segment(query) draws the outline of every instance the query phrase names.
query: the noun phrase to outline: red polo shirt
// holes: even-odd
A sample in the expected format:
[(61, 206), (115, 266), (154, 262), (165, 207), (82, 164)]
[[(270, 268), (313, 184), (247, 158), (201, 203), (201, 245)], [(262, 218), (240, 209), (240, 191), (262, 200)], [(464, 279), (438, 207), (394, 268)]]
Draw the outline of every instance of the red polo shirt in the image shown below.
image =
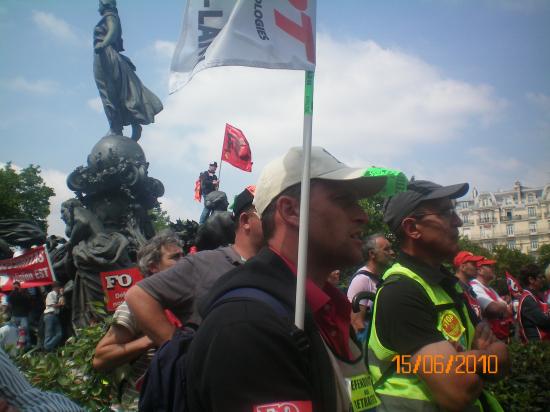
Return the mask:
[[(350, 329), (351, 325), (350, 321), (351, 305), (346, 296), (340, 291), (326, 281), (322, 289), (317, 286), (310, 278), (306, 278), (306, 300), (313, 313), (314, 319), (319, 329), (323, 339), (337, 356), (346, 360), (352, 360), (352, 355), (349, 346)], [(276, 250), (271, 248), (287, 265), (296, 276), (297, 269), (295, 264), (283, 256)]]

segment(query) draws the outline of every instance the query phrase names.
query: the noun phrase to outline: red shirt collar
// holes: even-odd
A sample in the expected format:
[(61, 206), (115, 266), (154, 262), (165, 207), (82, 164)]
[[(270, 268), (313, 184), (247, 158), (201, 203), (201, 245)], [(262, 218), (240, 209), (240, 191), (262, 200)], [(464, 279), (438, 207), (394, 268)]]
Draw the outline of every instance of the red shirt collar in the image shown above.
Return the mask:
[[(350, 359), (353, 357), (349, 348), (349, 337), (351, 305), (346, 296), (339, 290), (328, 282), (321, 288), (308, 277), (306, 280), (306, 300), (313, 313), (314, 319), (325, 341), (340, 357)], [(297, 274), (297, 268), (295, 264), (276, 250), (271, 247), (269, 248), (280, 257), (291, 270), (296, 277)]]

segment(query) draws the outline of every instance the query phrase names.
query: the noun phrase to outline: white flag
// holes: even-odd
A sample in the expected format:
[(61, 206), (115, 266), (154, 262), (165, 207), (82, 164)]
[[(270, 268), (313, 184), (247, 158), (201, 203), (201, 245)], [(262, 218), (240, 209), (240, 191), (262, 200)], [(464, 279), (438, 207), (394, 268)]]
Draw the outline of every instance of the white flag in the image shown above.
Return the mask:
[(188, 0), (181, 34), (172, 59), (169, 88), (171, 94), (188, 83), (195, 73), (210, 67), (229, 65), (315, 71), (315, 30), (316, 0)]

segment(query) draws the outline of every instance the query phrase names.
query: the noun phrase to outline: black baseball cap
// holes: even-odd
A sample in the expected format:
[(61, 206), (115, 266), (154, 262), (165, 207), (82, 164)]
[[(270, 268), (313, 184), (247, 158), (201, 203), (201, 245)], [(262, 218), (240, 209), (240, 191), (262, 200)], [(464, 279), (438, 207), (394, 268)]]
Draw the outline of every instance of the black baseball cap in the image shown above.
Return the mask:
[(233, 219), (237, 219), (244, 210), (252, 204), (254, 198), (255, 186), (251, 185), (246, 188), (239, 194), (235, 196), (233, 204), (231, 206), (233, 213)]
[(210, 163), (209, 166), (212, 166), (217, 167), (218, 166), (216, 161), (214, 161)]
[(448, 186), (444, 186), (425, 180), (415, 180), (408, 183), (407, 191), (399, 193), (392, 197), (388, 198), (384, 206), (384, 221), (390, 228), (394, 232), (398, 229), (403, 219), (411, 214), (423, 201), (442, 199), (446, 198), (451, 199), (455, 199), (461, 197), (467, 193), (469, 189), (469, 183), (462, 183)]

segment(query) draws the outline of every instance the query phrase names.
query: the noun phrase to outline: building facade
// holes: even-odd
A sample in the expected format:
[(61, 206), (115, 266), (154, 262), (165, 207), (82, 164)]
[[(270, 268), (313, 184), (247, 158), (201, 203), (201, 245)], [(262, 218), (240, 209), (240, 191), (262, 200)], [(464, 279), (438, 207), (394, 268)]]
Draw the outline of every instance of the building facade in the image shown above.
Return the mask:
[(479, 192), (474, 188), (472, 192), (472, 198), (468, 200), (458, 200), (456, 206), (457, 212), (463, 221), (463, 225), (460, 229), (460, 234), (490, 250), (497, 246), (505, 246), (511, 249), (518, 249), (524, 253), (531, 254), (535, 253), (540, 246), (550, 243), (550, 183), (540, 188), (530, 188), (523, 186), (517, 181), (512, 189), (498, 192)]

